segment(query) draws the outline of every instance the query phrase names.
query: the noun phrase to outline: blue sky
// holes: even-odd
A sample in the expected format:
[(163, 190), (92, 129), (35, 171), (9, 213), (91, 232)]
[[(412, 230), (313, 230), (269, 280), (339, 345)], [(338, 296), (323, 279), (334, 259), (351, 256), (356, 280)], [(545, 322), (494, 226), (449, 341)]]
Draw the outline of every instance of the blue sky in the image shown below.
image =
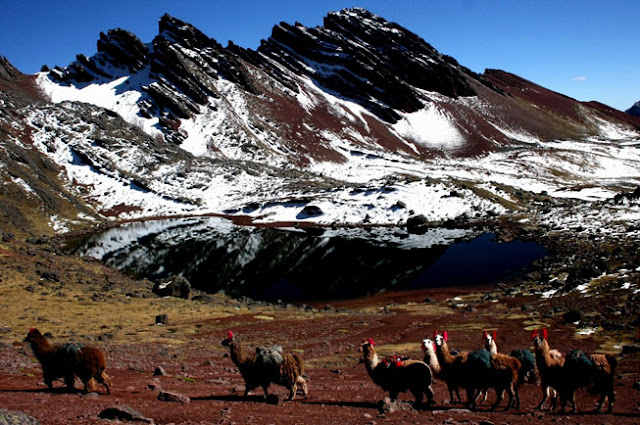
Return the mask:
[(150, 42), (157, 33), (158, 20), (165, 12), (190, 23), (225, 46), (230, 39), (240, 46), (256, 49), (261, 39), (269, 37), (272, 26), (281, 21), (292, 23), (297, 21), (307, 26), (322, 25), (322, 19), (328, 12), (354, 6), (363, 7), (418, 34), (439, 51), (454, 57), (463, 65), (477, 72), (490, 68), (504, 69), (546, 87), (582, 101), (596, 100), (624, 111), (640, 100), (640, 2), (636, 0), (536, 0), (386, 0), (338, 1), (328, 0), (306, 1), (295, 0), (277, 1), (254, 0), (234, 1), (200, 0), (168, 1), (162, 0), (58, 1), (20, 1), (0, 0), (2, 15), (0, 29), (0, 53), (25, 73), (37, 73), (43, 64), (64, 66), (74, 60), (77, 53), (94, 55), (100, 31), (120, 27), (133, 32), (144, 42)]

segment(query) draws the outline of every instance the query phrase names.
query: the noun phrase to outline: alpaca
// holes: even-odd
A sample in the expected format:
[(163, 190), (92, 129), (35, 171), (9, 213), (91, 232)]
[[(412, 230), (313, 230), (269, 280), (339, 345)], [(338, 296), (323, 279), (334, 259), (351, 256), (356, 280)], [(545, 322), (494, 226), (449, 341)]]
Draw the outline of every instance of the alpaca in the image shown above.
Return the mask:
[(540, 382), (542, 393), (542, 398), (536, 409), (541, 410), (547, 401), (551, 396), (551, 403), (550, 410), (554, 410), (556, 403), (557, 391), (563, 383), (564, 377), (564, 373), (563, 368), (565, 360), (556, 350), (551, 350), (548, 344), (548, 333), (546, 329), (533, 331), (531, 336), (534, 343), (534, 349), (536, 364), (540, 378)]
[(567, 355), (563, 368), (565, 380), (560, 389), (561, 411), (564, 413), (567, 401), (571, 401), (572, 405), (572, 412), (576, 412), (577, 408), (575, 401), (575, 389), (583, 387), (588, 387), (590, 394), (600, 394), (599, 403), (594, 412), (599, 412), (603, 404), (605, 399), (608, 399), (608, 412), (612, 411), (613, 404), (615, 397), (613, 389), (615, 370), (617, 363), (615, 356), (606, 354), (594, 354), (588, 355), (579, 350), (572, 350)]
[(53, 381), (63, 377), (65, 384), (70, 390), (74, 388), (75, 375), (84, 383), (86, 393), (96, 391), (97, 387), (96, 381), (105, 385), (106, 394), (110, 394), (112, 383), (105, 371), (106, 367), (106, 361), (102, 352), (96, 348), (67, 343), (61, 346), (52, 346), (44, 336), (36, 328), (31, 328), (24, 342), (30, 342), (31, 347), (42, 368), (44, 381), (49, 389), (53, 389)]
[(490, 355), (488, 351), (483, 349), (470, 352), (462, 351), (453, 356), (447, 344), (448, 336), (447, 330), (440, 334), (436, 331), (434, 335), (437, 359), (442, 369), (442, 374), (447, 384), (450, 394), (451, 402), (453, 402), (453, 392), (458, 390), (459, 386), (463, 388), (467, 391), (467, 406), (471, 408), (475, 408), (475, 400), (477, 397), (476, 390), (486, 390), (490, 378), (491, 368)]
[(412, 360), (397, 356), (390, 356), (380, 361), (374, 347), (375, 343), (372, 338), (364, 341), (361, 348), (366, 369), (375, 384), (379, 386), (385, 391), (389, 392), (390, 399), (395, 402), (400, 392), (410, 391), (415, 397), (415, 405), (419, 405), (423, 399), (423, 395), (427, 395), (427, 401), (429, 404), (433, 403), (433, 392), (431, 388), (432, 378), (431, 370), (425, 362), (417, 360)]
[(254, 388), (263, 387), (265, 400), (268, 395), (268, 387), (273, 383), (285, 386), (289, 391), (289, 401), (294, 399), (299, 384), (302, 390), (304, 398), (307, 398), (308, 390), (306, 382), (303, 376), (304, 370), (302, 357), (296, 353), (283, 353), (281, 347), (275, 348), (256, 347), (255, 352), (246, 350), (238, 339), (234, 337), (233, 331), (229, 331), (226, 339), (222, 341), (222, 345), (229, 347), (231, 359), (238, 368), (245, 382), (245, 398)]

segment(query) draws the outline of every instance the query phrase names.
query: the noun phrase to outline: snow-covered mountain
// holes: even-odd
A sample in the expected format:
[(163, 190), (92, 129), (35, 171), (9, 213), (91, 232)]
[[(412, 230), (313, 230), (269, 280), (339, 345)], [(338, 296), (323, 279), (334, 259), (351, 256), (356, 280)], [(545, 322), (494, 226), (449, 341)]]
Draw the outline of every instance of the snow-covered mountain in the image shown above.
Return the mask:
[[(148, 44), (123, 28), (100, 34), (96, 54), (33, 76), (24, 76), (4, 61), (0, 71), (0, 120), (4, 184), (36, 203), (46, 195), (56, 202), (44, 209), (51, 225), (63, 231), (77, 221), (208, 213), (247, 217), (253, 222), (285, 222), (399, 224), (421, 214), (428, 223), (486, 221), (507, 214), (525, 221), (551, 214), (547, 203), (562, 204), (566, 198), (606, 202), (617, 194), (635, 189), (640, 177), (640, 119), (597, 103), (582, 103), (503, 71), (487, 70), (482, 76), (467, 69), (408, 30), (359, 8), (330, 13), (322, 26), (314, 28), (280, 23), (255, 52), (230, 43), (226, 48), (187, 23), (167, 15), (160, 18), (158, 35)], [(591, 208), (580, 214), (553, 211), (554, 219), (570, 226), (593, 214), (593, 226), (616, 223), (621, 207), (611, 201), (599, 215)], [(63, 196), (63, 203), (42, 185)]]

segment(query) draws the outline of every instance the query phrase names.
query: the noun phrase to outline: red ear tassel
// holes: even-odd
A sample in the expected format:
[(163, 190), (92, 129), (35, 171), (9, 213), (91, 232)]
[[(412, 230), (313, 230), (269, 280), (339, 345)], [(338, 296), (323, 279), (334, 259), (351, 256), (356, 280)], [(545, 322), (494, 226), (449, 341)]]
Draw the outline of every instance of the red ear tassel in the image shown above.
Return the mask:
[(434, 341), (435, 339), (438, 335), (438, 330), (435, 330), (433, 336)]
[(494, 330), (492, 336), (492, 337), (495, 342), (497, 334), (497, 333), (498, 332)]
[(485, 331), (484, 329), (482, 338), (485, 339), (487, 338), (488, 334), (486, 330)]
[(232, 331), (229, 331), (228, 334), (228, 339), (231, 340), (233, 339), (234, 335)]
[(369, 338), (368, 341), (369, 343), (372, 347), (375, 346), (375, 341), (371, 338)]
[(445, 329), (445, 331), (443, 331), (443, 338), (445, 342), (448, 340), (448, 333)]
[(548, 333), (546, 328), (542, 330), (542, 336), (546, 341), (548, 338)]
[(534, 339), (539, 336), (539, 332), (538, 329), (534, 329), (532, 332), (531, 337), (531, 339)]

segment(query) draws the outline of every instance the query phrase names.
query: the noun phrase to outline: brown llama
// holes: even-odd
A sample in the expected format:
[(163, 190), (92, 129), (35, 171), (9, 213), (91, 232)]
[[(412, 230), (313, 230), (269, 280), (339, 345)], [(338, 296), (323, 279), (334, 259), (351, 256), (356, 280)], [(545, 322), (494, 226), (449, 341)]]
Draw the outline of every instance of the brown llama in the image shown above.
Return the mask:
[(487, 389), (490, 381), (491, 373), (491, 366), (490, 355), (488, 351), (483, 349), (470, 352), (462, 351), (456, 354), (452, 354), (448, 346), (448, 331), (443, 331), (441, 335), (437, 331), (433, 333), (436, 346), (436, 353), (439, 364), (442, 369), (441, 373), (448, 387), (452, 404), (453, 402), (453, 392), (457, 392), (460, 387), (465, 388), (467, 395), (467, 406), (470, 408), (475, 408), (475, 401), (479, 393)]
[(499, 406), (503, 399), (506, 390), (509, 396), (509, 400), (505, 410), (509, 410), (512, 407), (520, 408), (518, 389), (519, 372), (522, 366), (521, 362), (517, 358), (502, 353), (498, 353), (495, 341), (496, 335), (495, 330), (491, 336), (487, 331), (484, 331), (483, 338), (490, 354), (491, 362), (491, 373), (489, 382), (489, 386), (495, 389), (497, 398), (490, 410), (494, 410)]
[(106, 367), (106, 361), (102, 352), (96, 348), (77, 344), (51, 345), (47, 339), (36, 328), (31, 328), (24, 342), (30, 342), (31, 347), (42, 368), (44, 381), (49, 389), (53, 389), (53, 381), (62, 378), (69, 389), (74, 389), (75, 375), (82, 381), (86, 392), (92, 392), (97, 390), (97, 382), (103, 384), (107, 394), (110, 394), (112, 383), (105, 371)]
[(415, 398), (414, 406), (422, 403), (423, 396), (426, 395), (428, 404), (432, 404), (434, 395), (431, 388), (432, 378), (431, 370), (425, 362), (418, 360), (413, 360), (397, 356), (389, 356), (380, 361), (374, 347), (375, 343), (373, 339), (369, 338), (363, 342), (361, 349), (366, 369), (373, 382), (385, 391), (389, 393), (389, 397), (393, 401), (397, 400), (399, 394), (403, 392), (410, 391)]
[(548, 399), (551, 398), (550, 410), (554, 409), (556, 405), (557, 392), (563, 384), (564, 376), (564, 372), (563, 368), (565, 360), (556, 350), (551, 350), (548, 343), (548, 333), (546, 329), (539, 330), (537, 329), (532, 332), (531, 337), (534, 343), (534, 351), (536, 364), (539, 375), (542, 394), (542, 398), (536, 409), (542, 410)]
[(265, 400), (268, 396), (268, 387), (273, 383), (285, 386), (289, 391), (289, 400), (293, 400), (297, 392), (298, 384), (301, 388), (305, 399), (307, 398), (308, 390), (306, 381), (303, 376), (304, 368), (302, 357), (296, 353), (283, 353), (281, 347), (273, 348), (258, 347), (254, 350), (246, 350), (240, 340), (234, 336), (233, 332), (229, 330), (227, 338), (222, 341), (222, 345), (229, 347), (231, 359), (238, 368), (245, 382), (245, 398), (254, 388), (263, 387)]

